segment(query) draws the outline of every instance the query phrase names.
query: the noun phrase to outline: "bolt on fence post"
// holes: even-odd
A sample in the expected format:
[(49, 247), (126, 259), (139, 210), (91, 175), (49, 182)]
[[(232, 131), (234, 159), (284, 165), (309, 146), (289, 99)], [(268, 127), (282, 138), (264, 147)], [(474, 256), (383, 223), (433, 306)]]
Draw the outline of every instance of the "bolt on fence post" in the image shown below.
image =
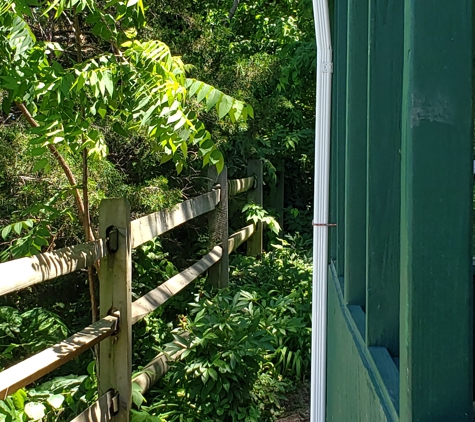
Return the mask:
[(208, 214), (209, 236), (209, 242), (211, 248), (220, 243), (222, 246), (222, 256), (220, 260), (209, 269), (207, 283), (211, 286), (221, 288), (227, 287), (229, 283), (229, 267), (228, 244), (228, 197), (227, 174), (227, 169), (226, 165), (218, 176), (216, 166), (211, 166), (208, 171), (209, 183), (209, 189), (211, 190), (218, 185), (220, 186), (220, 201), (215, 210)]
[(109, 254), (101, 262), (99, 280), (100, 278), (100, 313), (101, 317), (118, 312), (120, 316), (118, 332), (100, 343), (98, 384), (100, 396), (112, 389), (119, 393), (119, 410), (112, 420), (119, 422), (128, 422), (131, 406), (132, 386), (131, 382), (132, 368), (131, 305), (131, 288), (132, 272), (131, 251), (130, 206), (128, 200), (121, 198), (103, 200), (100, 205), (99, 215), (100, 227), (100, 238), (108, 238)]
[[(248, 201), (257, 205), (263, 206), (263, 165), (261, 160), (249, 160), (247, 171), (248, 176), (254, 176), (256, 180), (255, 188), (248, 191)], [(263, 222), (258, 222), (254, 233), (247, 242), (247, 255), (252, 256), (256, 256), (262, 254), (263, 248)]]

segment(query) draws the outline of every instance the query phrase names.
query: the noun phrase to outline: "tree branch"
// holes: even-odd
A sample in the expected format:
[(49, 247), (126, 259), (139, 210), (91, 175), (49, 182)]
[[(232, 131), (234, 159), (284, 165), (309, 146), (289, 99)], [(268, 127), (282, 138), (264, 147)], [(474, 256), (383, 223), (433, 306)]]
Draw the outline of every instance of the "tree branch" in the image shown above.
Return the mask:
[[(90, 223), (89, 210), (87, 200), (87, 188), (83, 189), (84, 197), (86, 200), (87, 209), (85, 206), (78, 189), (76, 188), (77, 184), (76, 180), (68, 164), (53, 144), (49, 144), (48, 147), (50, 151), (60, 165), (68, 180), (73, 190), (72, 189), (76, 204), (79, 218), (82, 223), (85, 233), (87, 242), (95, 239)], [(94, 280), (91, 266), (88, 270), (89, 287), (91, 299), (92, 315), (93, 322), (97, 321), (97, 304), (95, 298)], [(24, 104), (20, 103), (16, 103), (25, 118), (32, 127), (39, 127), (39, 125), (30, 113)], [(83, 173), (83, 183), (87, 183), (87, 167)], [(98, 270), (100, 263), (96, 262), (96, 270)], [(87, 165), (87, 153), (86, 155), (86, 167)]]
[[(78, 186), (76, 180), (69, 166), (54, 145), (49, 144), (48, 147), (50, 151), (61, 167), (68, 180), (68, 181), (73, 189), (73, 193), (78, 211), (79, 219), (84, 226), (84, 215), (85, 217), (84, 205), (80, 195), (79, 190), (74, 186)], [(25, 118), (32, 127), (38, 127), (40, 126), (32, 116), (24, 104), (16, 102), (16, 104), (19, 109)]]
[[(84, 227), (86, 235), (86, 240), (90, 241), (95, 239), (92, 233), (89, 209), (88, 184), (88, 150), (84, 147), (82, 151), (82, 158), (83, 164), (82, 173), (82, 177), (84, 209)], [(96, 322), (98, 319), (98, 308), (95, 293), (95, 284), (92, 266), (87, 269), (88, 273), (89, 289), (91, 302), (92, 322)], [(81, 29), (79, 23), (79, 16), (75, 6), (74, 9), (74, 27), (77, 61), (80, 64), (83, 60), (81, 41)], [(81, 114), (84, 119), (84, 108), (81, 103)], [(82, 135), (82, 142), (85, 143), (84, 135)], [(97, 354), (98, 349), (95, 349)]]
[(234, 16), (237, 10), (240, 0), (234, 0), (233, 5), (229, 12), (228, 19), (229, 20), (231, 20)]

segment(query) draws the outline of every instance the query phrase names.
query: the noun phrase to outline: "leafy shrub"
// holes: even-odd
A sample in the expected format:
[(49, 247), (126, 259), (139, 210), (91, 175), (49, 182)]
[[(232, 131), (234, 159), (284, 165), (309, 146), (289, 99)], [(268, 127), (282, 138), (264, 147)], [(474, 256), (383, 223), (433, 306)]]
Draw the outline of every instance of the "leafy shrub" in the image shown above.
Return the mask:
[(4, 367), (22, 358), (37, 352), (65, 339), (68, 335), (68, 330), (66, 326), (56, 314), (43, 308), (37, 307), (20, 314), (18, 310), (12, 307), (6, 306), (0, 307), (0, 338), (4, 344), (0, 347), (0, 355), (2, 359), (0, 366)]
[(95, 373), (95, 365), (92, 361), (88, 366), (88, 376), (84, 375), (80, 376), (72, 375), (54, 378), (34, 388), (28, 389), (20, 389), (0, 403), (0, 421), (4, 422), (22, 422), (38, 420), (49, 421), (66, 420), (70, 419), (84, 410), (97, 399), (97, 383)]
[[(299, 209), (291, 207), (284, 208), (284, 226), (286, 230), (290, 233), (300, 233), (303, 238), (311, 241), (312, 235), (312, 225), (313, 211), (310, 209)], [(311, 245), (309, 244), (307, 247)]]
[(275, 350), (269, 357), (278, 372), (297, 380), (303, 378), (310, 368), (311, 314), (310, 294), (311, 288), (311, 266), (310, 261), (306, 256), (305, 243), (299, 247), (302, 238), (296, 235), (280, 239), (274, 245), (274, 250), (261, 256), (259, 260), (251, 257), (237, 255), (231, 261), (231, 289), (242, 289), (254, 292), (262, 309), (261, 320), (261, 325), (272, 337), (272, 344)]
[(164, 346), (167, 353), (183, 352), (181, 360), (174, 363), (172, 368), (152, 393), (151, 403), (142, 407), (142, 411), (168, 421), (250, 421), (273, 420), (281, 413), (284, 393), (290, 389), (292, 384), (304, 378), (310, 367), (310, 303), (311, 269), (309, 260), (300, 257), (290, 245), (296, 239), (278, 240), (277, 247), (272, 252), (262, 254), (260, 258), (241, 256), (235, 256), (231, 263), (231, 281), (230, 288), (218, 291), (214, 297), (207, 293), (198, 294), (188, 317), (182, 317), (182, 327), (173, 331), (174, 341)]
[(192, 304), (193, 308), (191, 312), (194, 318), (186, 322), (185, 331), (181, 330), (174, 334), (175, 342), (168, 344), (164, 351), (171, 353), (182, 347), (186, 348), (182, 356), (183, 360), (176, 363), (170, 380), (180, 394), (183, 405), (192, 408), (198, 416), (209, 420), (217, 415), (219, 420), (235, 420), (254, 415), (251, 420), (258, 420), (259, 410), (252, 401), (251, 391), (258, 376), (260, 365), (264, 360), (263, 356), (272, 350), (271, 337), (263, 330), (259, 329), (260, 310), (254, 306), (255, 298), (252, 294), (242, 291), (232, 296), (228, 294), (219, 294), (211, 300), (210, 296), (206, 294), (196, 303)]

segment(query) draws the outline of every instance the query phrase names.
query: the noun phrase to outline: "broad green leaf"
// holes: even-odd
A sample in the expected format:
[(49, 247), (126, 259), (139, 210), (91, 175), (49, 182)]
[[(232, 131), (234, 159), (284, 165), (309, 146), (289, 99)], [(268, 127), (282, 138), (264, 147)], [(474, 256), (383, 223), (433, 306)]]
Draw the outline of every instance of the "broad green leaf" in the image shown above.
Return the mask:
[(212, 87), (206, 84), (203, 84), (203, 85), (199, 91), (197, 97), (197, 101), (200, 102), (207, 96)]
[(248, 104), (247, 106), (246, 104), (246, 108), (247, 114), (250, 116), (248, 117), (254, 118), (254, 111), (252, 107)]
[(19, 223), (15, 223), (13, 229), (18, 235), (20, 235), (23, 227), (22, 222), (17, 222)]
[(27, 392), (23, 389), (18, 389), (11, 397), (16, 409), (19, 410), (24, 410), (25, 405), (25, 401), (27, 397)]
[(1, 76), (0, 78), (4, 80), (5, 82), (1, 84), (0, 85), (7, 89), (16, 89), (21, 82), (20, 80), (12, 76), (5, 75), (7, 76)]
[(12, 229), (12, 225), (8, 225), (4, 227), (1, 234), (3, 239), (6, 240), (9, 235), (10, 234)]
[(34, 225), (34, 220), (28, 219), (23, 222), (24, 226), (29, 227), (27, 228), (32, 228)]
[(76, 91), (78, 91), (78, 92), (82, 89), (85, 84), (86, 81), (85, 76), (82, 72), (77, 78), (74, 84), (72, 85), (71, 89), (75, 87), (76, 85)]
[(207, 111), (211, 110), (221, 98), (224, 94), (218, 90), (213, 88), (207, 97), (206, 101), (206, 105)]
[(107, 72), (103, 74), (103, 79), (106, 89), (110, 95), (111, 96), (113, 95), (114, 91), (114, 87), (113, 82), (108, 72)]
[(218, 114), (219, 118), (223, 118), (231, 109), (233, 104), (233, 98), (227, 95), (223, 95), (218, 105), (217, 106)]
[(212, 368), (209, 368), (208, 371), (209, 374), (211, 378), (212, 378), (216, 381), (218, 379), (218, 375), (216, 371)]
[(202, 155), (203, 156), (204, 156), (212, 151), (215, 147), (213, 141), (210, 139), (208, 139), (206, 140), (200, 144), (199, 150)]
[(25, 405), (24, 409), (25, 413), (30, 419), (35, 420), (39, 420), (43, 418), (46, 414), (46, 408), (43, 404), (36, 402), (30, 402)]
[(156, 416), (154, 416), (144, 411), (137, 411), (133, 409), (131, 409), (131, 422), (165, 422), (165, 420), (160, 417)]
[(169, 161), (173, 158), (173, 153), (172, 155), (171, 150), (168, 151), (170, 151), (169, 153), (165, 151), (163, 155), (161, 157), (160, 163), (163, 164)]
[[(215, 150), (211, 152), (211, 154), (209, 158), (210, 163), (214, 165), (214, 164), (218, 165), (222, 160), (224, 162), (223, 154), (219, 151), (216, 148)], [(222, 168), (220, 171), (218, 168), (218, 172), (221, 172)]]
[(204, 84), (203, 82), (195, 80), (189, 89), (189, 95), (190, 97), (194, 95)]
[(63, 395), (59, 394), (52, 394), (47, 398), (47, 402), (54, 408), (56, 409), (60, 409), (65, 399), (65, 398)]
[(39, 160), (35, 165), (32, 171), (35, 172), (42, 170), (44, 168), (45, 168), (49, 161), (47, 158), (42, 158), (44, 159)]
[(103, 118), (106, 116), (107, 110), (106, 108), (102, 107), (100, 107), (97, 111), (99, 115)]
[(174, 131), (177, 131), (184, 126), (186, 122), (186, 118), (184, 117), (183, 117), (175, 124), (174, 129)]
[(233, 105), (234, 115), (236, 121), (239, 120), (240, 117), (244, 107), (244, 103), (243, 103), (240, 101), (235, 101)]
[(10, 112), (12, 102), (10, 98), (11, 97), (6, 96), (3, 98), (2, 105), (2, 109), (4, 113), (8, 115)]
[(150, 102), (151, 98), (152, 97), (145, 95), (140, 102), (135, 108), (133, 111), (141, 110), (144, 106)]
[(91, 86), (95, 86), (98, 82), (98, 78), (97, 73), (96, 71), (91, 71), (90, 73), (89, 82)]
[(98, 74), (98, 84), (101, 95), (104, 96), (105, 94), (106, 88), (106, 84), (104, 80), (103, 74), (99, 73)]
[(129, 135), (128, 134), (124, 128), (123, 128), (119, 122), (115, 122), (113, 125), (113, 129), (116, 133), (125, 137)]
[(35, 148), (30, 151), (30, 155), (33, 156), (39, 156), (45, 153), (46, 152), (46, 148), (45, 147), (41, 147), (39, 148)]
[(145, 126), (154, 112), (156, 111), (159, 106), (159, 104), (155, 104), (149, 108), (144, 114), (141, 120), (141, 126)]
[(135, 405), (139, 410), (141, 406), (146, 401), (142, 393), (142, 388), (137, 383), (133, 383), (132, 386), (132, 400)]
[(175, 114), (171, 115), (167, 120), (167, 124), (169, 124), (178, 121), (183, 116), (182, 112), (178, 110)]

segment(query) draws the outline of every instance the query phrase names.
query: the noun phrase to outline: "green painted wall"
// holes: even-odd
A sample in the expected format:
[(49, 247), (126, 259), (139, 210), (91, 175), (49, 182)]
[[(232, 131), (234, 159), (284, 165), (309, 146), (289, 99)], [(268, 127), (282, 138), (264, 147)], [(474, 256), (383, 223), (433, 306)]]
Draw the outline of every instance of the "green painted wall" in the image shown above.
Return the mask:
[(329, 275), (328, 302), (328, 330), (327, 391), (327, 421), (344, 422), (395, 422), (399, 420), (391, 400), (391, 393), (397, 397), (398, 391), (388, 391), (378, 372), (394, 374), (396, 364), (389, 358), (379, 360), (380, 371), (375, 362), (361, 335), (364, 330), (364, 315), (359, 307), (351, 307), (352, 311), (345, 305), (340, 285), (334, 269)]

